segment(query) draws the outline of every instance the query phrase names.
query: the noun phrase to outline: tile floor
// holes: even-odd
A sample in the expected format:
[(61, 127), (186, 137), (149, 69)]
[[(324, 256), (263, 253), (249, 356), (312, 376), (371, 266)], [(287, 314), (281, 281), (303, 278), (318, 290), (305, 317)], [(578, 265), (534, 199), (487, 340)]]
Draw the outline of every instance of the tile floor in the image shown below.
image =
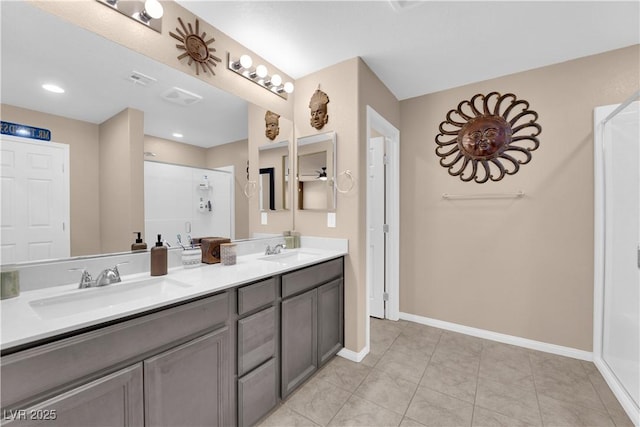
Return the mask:
[(399, 426), (403, 427), (426, 426), (610, 426), (625, 427), (633, 425), (592, 363), (502, 344), (405, 321), (395, 322), (371, 318), (371, 353), (359, 364), (337, 357), (320, 370), (261, 423), (259, 427), (310, 426)]

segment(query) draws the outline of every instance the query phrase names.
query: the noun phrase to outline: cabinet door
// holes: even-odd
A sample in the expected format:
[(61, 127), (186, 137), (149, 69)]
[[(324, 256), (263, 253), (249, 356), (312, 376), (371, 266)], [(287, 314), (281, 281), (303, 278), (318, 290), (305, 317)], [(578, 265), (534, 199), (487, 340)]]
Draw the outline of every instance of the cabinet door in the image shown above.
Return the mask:
[(276, 312), (274, 307), (270, 307), (246, 318), (242, 319), (238, 321), (238, 376), (241, 376), (255, 368), (272, 357), (276, 355)]
[(317, 368), (317, 288), (300, 295), (282, 301), (282, 336), (281, 359), (282, 397), (284, 398), (309, 377)]
[(243, 427), (253, 425), (276, 406), (278, 402), (277, 371), (276, 359), (272, 358), (264, 364), (238, 380), (238, 426)]
[(339, 279), (318, 287), (318, 352), (319, 366), (323, 365), (343, 347), (343, 280)]
[(229, 330), (225, 327), (179, 346), (144, 361), (145, 426), (225, 426), (229, 424), (229, 387), (230, 375), (229, 352)]
[(54, 397), (39, 404), (25, 409), (11, 410), (3, 409), (3, 425), (20, 426), (59, 426), (63, 427), (120, 426), (143, 426), (143, 405), (142, 364), (136, 364)]

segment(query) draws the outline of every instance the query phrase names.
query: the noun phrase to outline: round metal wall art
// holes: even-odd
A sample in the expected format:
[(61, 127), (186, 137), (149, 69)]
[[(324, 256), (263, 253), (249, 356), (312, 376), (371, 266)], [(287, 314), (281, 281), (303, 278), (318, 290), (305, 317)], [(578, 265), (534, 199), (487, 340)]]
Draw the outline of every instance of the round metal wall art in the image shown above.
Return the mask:
[(435, 151), (440, 158), (440, 165), (448, 169), (450, 175), (459, 176), (462, 181), (468, 182), (485, 183), (489, 181), (499, 181), (507, 175), (512, 175), (518, 172), (521, 165), (529, 163), (532, 157), (531, 152), (539, 147), (538, 137), (541, 132), (541, 126), (537, 124), (538, 114), (529, 108), (529, 103), (524, 100), (518, 100), (512, 92), (501, 96), (498, 92), (492, 92), (486, 95), (476, 94), (471, 99), (460, 102), (457, 108), (448, 112), (445, 121), (441, 122), (439, 128), (440, 133), (436, 136), (435, 141), (438, 146)]
[(185, 52), (178, 56), (178, 60), (189, 57), (188, 66), (195, 64), (196, 76), (200, 74), (200, 67), (203, 71), (206, 74), (208, 69), (212, 75), (216, 75), (213, 69), (217, 64), (215, 63), (222, 60), (213, 54), (217, 49), (208, 46), (216, 40), (212, 37), (206, 41), (206, 32), (200, 33), (199, 20), (195, 19), (195, 30), (190, 22), (187, 27), (179, 16), (178, 21), (183, 30), (176, 26), (176, 34), (172, 32), (169, 33), (172, 37), (181, 42), (181, 44), (176, 44), (176, 48)]

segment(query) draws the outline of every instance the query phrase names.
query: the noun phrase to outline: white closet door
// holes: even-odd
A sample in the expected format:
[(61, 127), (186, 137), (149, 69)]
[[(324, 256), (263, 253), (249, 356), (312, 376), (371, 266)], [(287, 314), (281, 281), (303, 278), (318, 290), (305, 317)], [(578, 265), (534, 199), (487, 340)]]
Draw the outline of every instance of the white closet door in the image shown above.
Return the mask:
[(68, 145), (44, 142), (36, 142), (3, 136), (0, 141), (1, 185), (2, 199), (1, 208), (2, 246), (1, 260), (2, 264), (17, 262), (70, 257), (70, 235), (69, 228), (70, 206), (69, 175), (68, 167), (69, 155)]
[(640, 400), (640, 255), (638, 251), (640, 240), (640, 136), (638, 102), (637, 101), (609, 121), (607, 133), (612, 137), (604, 142), (605, 180), (605, 259), (602, 357), (638, 407)]
[(385, 144), (384, 137), (370, 138), (367, 171), (367, 184), (369, 192), (367, 197), (368, 209), (368, 219), (367, 223), (368, 231), (368, 264), (369, 268), (368, 277), (369, 282), (370, 316), (385, 319), (385, 303), (384, 299), (385, 287), (385, 268), (386, 264), (384, 227), (385, 221), (385, 168), (384, 164)]

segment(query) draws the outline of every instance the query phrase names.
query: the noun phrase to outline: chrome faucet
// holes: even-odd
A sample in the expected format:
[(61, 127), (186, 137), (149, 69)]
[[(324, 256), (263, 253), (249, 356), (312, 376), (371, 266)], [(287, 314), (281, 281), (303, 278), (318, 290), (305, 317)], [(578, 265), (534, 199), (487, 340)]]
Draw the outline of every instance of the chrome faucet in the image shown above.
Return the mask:
[(120, 265), (128, 263), (126, 262), (116, 264), (114, 267), (103, 269), (105, 270), (101, 271), (96, 280), (93, 280), (92, 275), (85, 269), (77, 269), (79, 268), (70, 269), (70, 271), (82, 271), (81, 278), (77, 289), (81, 289), (93, 287), (99, 287), (121, 282), (120, 274), (118, 268), (119, 264)]
[(286, 249), (286, 245), (282, 244), (278, 244), (271, 248), (268, 244), (265, 250), (265, 255), (269, 255), (278, 254), (280, 253), (282, 249)]

